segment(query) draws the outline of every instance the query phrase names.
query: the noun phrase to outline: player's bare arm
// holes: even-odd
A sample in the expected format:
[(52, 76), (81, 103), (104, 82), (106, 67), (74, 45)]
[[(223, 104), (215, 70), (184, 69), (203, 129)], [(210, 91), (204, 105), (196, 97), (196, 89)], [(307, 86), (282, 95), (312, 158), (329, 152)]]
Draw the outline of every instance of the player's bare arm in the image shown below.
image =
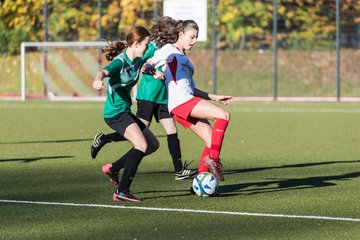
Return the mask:
[(104, 87), (104, 85), (102, 81), (105, 77), (107, 77), (109, 73), (108, 72), (107, 70), (103, 70), (97, 73), (93, 82), (93, 87), (94, 89), (99, 91), (103, 89)]

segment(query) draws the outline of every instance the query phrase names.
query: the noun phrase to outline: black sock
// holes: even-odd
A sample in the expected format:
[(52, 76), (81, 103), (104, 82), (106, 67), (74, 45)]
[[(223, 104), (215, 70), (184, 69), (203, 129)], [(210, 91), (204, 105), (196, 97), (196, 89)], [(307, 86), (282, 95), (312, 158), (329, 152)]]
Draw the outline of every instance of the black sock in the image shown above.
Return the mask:
[(117, 172), (121, 170), (123, 168), (124, 168), (126, 161), (131, 155), (132, 151), (135, 148), (130, 149), (126, 154), (123, 155), (123, 156), (113, 163), (112, 162), (112, 166), (111, 170), (114, 172)]
[(171, 155), (175, 171), (177, 172), (181, 170), (183, 167), (181, 159), (181, 154), (180, 143), (177, 133), (173, 134), (171, 134), (167, 135), (168, 148)]
[(118, 187), (118, 192), (124, 191), (125, 189), (129, 189), (138, 167), (144, 155), (145, 154), (141, 151), (137, 149), (133, 149), (129, 151), (129, 156), (126, 161), (124, 171), (122, 175), (120, 183)]
[(115, 133), (105, 134), (101, 137), (104, 142), (106, 143), (113, 142), (125, 141), (126, 140), (122, 135), (117, 132), (113, 132)]

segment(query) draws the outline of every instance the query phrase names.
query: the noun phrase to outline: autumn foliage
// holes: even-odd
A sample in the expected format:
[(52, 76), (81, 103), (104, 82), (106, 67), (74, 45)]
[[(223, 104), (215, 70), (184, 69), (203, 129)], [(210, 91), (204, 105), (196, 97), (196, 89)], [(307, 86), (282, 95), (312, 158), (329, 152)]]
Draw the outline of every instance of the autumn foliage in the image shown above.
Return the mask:
[[(0, 53), (14, 52), (19, 51), (20, 41), (43, 41), (45, 32), (44, 15), (45, 1), (47, 5), (47, 17), (48, 41), (94, 41), (100, 38), (115, 39), (122, 38), (130, 27), (137, 24), (149, 25), (153, 17), (154, 7), (154, 0), (101, 0), (101, 18), (99, 22), (98, 0), (80, 0), (76, 1), (70, 0), (0, 0), (0, 36), (1, 42)], [(300, 49), (333, 47), (336, 28), (335, 16), (336, 10), (335, 0), (280, 0), (278, 4), (277, 12), (278, 18), (278, 39), (281, 47), (286, 48), (294, 47)], [(241, 49), (266, 48), (271, 46), (273, 35), (273, 0), (218, 0), (217, 12), (219, 17), (215, 23), (219, 34), (218, 45), (221, 48)], [(341, 18), (341, 28), (344, 34), (351, 34), (360, 28), (360, 0), (342, 0), (340, 8)], [(211, 21), (212, 1), (208, 0), (209, 34), (213, 23)], [(161, 11), (162, 1), (156, 0)]]

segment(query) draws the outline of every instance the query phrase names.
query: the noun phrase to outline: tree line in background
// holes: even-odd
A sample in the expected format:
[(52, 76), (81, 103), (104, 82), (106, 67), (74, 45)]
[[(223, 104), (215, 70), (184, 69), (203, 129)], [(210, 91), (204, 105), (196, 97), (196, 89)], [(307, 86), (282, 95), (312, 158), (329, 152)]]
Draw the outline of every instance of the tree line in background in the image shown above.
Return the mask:
[[(99, 20), (99, 0), (48, 0), (44, 1), (34, 0), (0, 0), (0, 54), (19, 52), (21, 41), (44, 41), (45, 25), (44, 5), (46, 1), (48, 41), (98, 41), (100, 37), (112, 40), (123, 38), (127, 30), (135, 25), (150, 25), (154, 15), (154, 0), (101, 0), (101, 19)], [(277, 18), (278, 24), (278, 39), (281, 47), (285, 48), (308, 49), (332, 49), (335, 45), (336, 21), (336, 0), (278, 0)], [(216, 25), (218, 32), (218, 47), (236, 49), (266, 48), (271, 47), (273, 33), (273, 0), (218, 0)], [(360, 48), (360, 0), (341, 0), (340, 14), (341, 18), (342, 46)], [(208, 32), (211, 32), (211, 0), (208, 0), (209, 16)], [(161, 10), (162, 1), (155, 0)], [(99, 22), (101, 23), (101, 35), (99, 31)], [(211, 45), (207, 43), (205, 47)]]

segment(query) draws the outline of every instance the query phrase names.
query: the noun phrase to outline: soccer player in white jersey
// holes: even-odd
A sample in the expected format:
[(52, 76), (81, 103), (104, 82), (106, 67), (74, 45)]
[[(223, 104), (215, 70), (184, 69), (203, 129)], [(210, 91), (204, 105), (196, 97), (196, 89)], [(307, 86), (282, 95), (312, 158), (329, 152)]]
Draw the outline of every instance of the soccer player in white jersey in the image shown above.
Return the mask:
[[(185, 128), (189, 128), (204, 141), (205, 147), (201, 155), (198, 172), (206, 172), (210, 170), (219, 181), (224, 181), (224, 177), (221, 171), (220, 154), (224, 135), (230, 119), (230, 113), (208, 100), (219, 102), (227, 105), (233, 101), (231, 96), (207, 93), (201, 90), (197, 89), (193, 77), (194, 71), (194, 67), (184, 52), (191, 50), (197, 41), (198, 33), (198, 25), (192, 20), (180, 21), (177, 26), (164, 26), (164, 32), (159, 32), (157, 36), (153, 36), (158, 42), (167, 43), (160, 49), (155, 51), (155, 55), (147, 62), (157, 67), (162, 66), (165, 78), (165, 82), (168, 92), (168, 108), (174, 119)], [(212, 127), (208, 120), (215, 121)]]

